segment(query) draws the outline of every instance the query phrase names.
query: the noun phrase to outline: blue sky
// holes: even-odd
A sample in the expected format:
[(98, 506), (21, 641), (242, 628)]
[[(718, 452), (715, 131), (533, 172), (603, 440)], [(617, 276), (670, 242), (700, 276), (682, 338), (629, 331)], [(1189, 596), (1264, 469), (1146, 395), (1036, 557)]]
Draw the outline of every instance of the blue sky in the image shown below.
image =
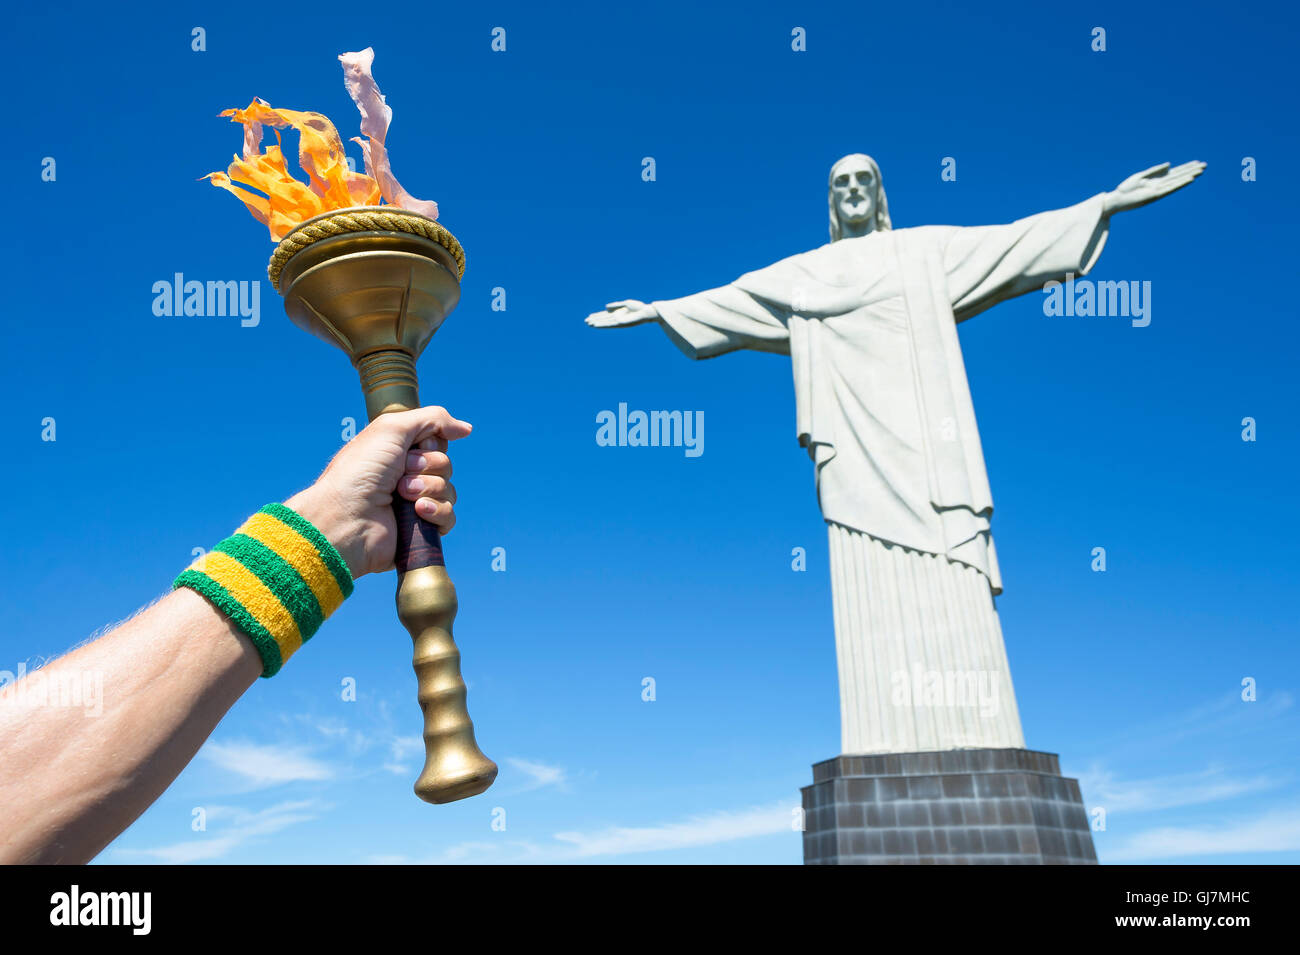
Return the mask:
[[(233, 199), (197, 179), (227, 164), (241, 133), (216, 113), (259, 96), (280, 107), (317, 110), (357, 134), (336, 54), (374, 45), (376, 77), (395, 113), (388, 144), (397, 176), (414, 195), (435, 200), (469, 256), (462, 301), (420, 362), (423, 396), (476, 425), (454, 450), (460, 519), (446, 550), (462, 606), (456, 625), (480, 744), (503, 768), (487, 795), (445, 807), (425, 806), (411, 792), (421, 744), (408, 637), (392, 612), (393, 577), (371, 577), (281, 675), (255, 685), (167, 794), (99, 858), (107, 862), (800, 862), (789, 814), (814, 762), (837, 755), (840, 733), (825, 535), (806, 455), (796, 446), (789, 360), (746, 352), (692, 364), (654, 327), (596, 333), (581, 318), (615, 298), (678, 298), (826, 241), (825, 175), (835, 158), (862, 150), (880, 161), (895, 226), (996, 223), (1080, 201), (1159, 161), (1206, 160), (1208, 172), (1185, 192), (1118, 218), (1092, 278), (1152, 282), (1152, 322), (1046, 316), (1036, 292), (976, 317), (960, 330), (995, 501), (994, 531), (1007, 591), (998, 601), (1028, 746), (1055, 752), (1108, 822), (1095, 836), (1102, 862), (1298, 862), (1297, 756), (1295, 304), (1278, 277), (1295, 274), (1293, 11), (1183, 4), (1182, 13), (1118, 3), (1051, 5), (654, 4), (647, 7), (464, 5), (362, 15), (355, 5), (117, 9), (63, 7), (14, 13), (8, 216), (3, 440), (0, 670), (58, 655), (164, 592), (196, 546), (212, 546), (259, 506), (305, 487), (340, 445), (344, 419), (365, 413), (345, 357), (292, 327), (265, 283), (259, 320), (154, 316), (152, 284), (178, 273), (200, 280), (263, 280), (269, 237)], [(596, 445), (596, 414), (619, 406), (704, 412), (704, 453)], [(807, 52), (791, 52), (792, 28), (807, 29)], [(791, 571), (793, 547), (808, 551), (808, 572)], [(1107, 29), (1107, 51), (1090, 50), (1093, 27)], [(957, 181), (940, 180), (942, 158), (956, 158)], [(1089, 569), (1097, 546), (1107, 548), (1106, 573)], [(206, 52), (190, 50), (194, 26), (206, 29)], [(57, 441), (41, 441), (43, 418), (57, 420)], [(1243, 678), (1257, 681), (1257, 701), (1240, 700)], [(1242, 181), (1243, 157), (1257, 160), (1257, 181)], [(1245, 416), (1257, 420), (1257, 441), (1241, 440)], [(641, 180), (644, 156), (656, 158), (656, 181)], [(506, 572), (491, 570), (494, 547), (506, 548)], [(56, 159), (56, 181), (40, 180), (44, 157)], [(346, 677), (357, 680), (357, 702), (340, 699)], [(499, 25), (508, 50), (489, 49)]]

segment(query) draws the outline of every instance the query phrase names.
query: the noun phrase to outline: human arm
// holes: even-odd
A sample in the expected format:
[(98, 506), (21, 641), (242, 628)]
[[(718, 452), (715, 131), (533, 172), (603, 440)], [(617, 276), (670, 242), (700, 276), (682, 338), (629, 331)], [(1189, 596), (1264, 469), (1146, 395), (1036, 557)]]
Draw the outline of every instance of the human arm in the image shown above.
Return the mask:
[[(176, 588), (117, 629), (0, 689), (0, 863), (83, 863), (90, 860), (150, 806), (189, 762), (225, 714), (263, 671), (263, 663), (248, 636), (195, 590)], [(417, 514), (444, 533), (453, 527), (455, 499), (446, 442), (469, 434), (470, 426), (451, 417), (444, 409), (433, 407), (382, 415), (341, 449), (315, 483), (284, 503), (317, 528), (343, 557), (353, 578), (393, 567), (398, 532), (391, 507), (394, 493), (415, 502)], [(97, 714), (78, 707), (49, 705), (39, 686), (82, 685), (88, 678), (101, 688)]]

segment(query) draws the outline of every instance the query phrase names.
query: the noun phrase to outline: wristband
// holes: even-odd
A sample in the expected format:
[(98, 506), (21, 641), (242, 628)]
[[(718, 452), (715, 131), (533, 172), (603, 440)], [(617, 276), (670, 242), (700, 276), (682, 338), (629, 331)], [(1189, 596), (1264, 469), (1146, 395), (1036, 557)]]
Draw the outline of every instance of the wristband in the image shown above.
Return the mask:
[(315, 526), (284, 504), (272, 503), (260, 509), (232, 535), (198, 558), (173, 581), (173, 589), (187, 586), (205, 597), (251, 639), (263, 661), (263, 677), (273, 676), (296, 650), (314, 634), (324, 620), (353, 592), (354, 584), (350, 571), (338, 551)]

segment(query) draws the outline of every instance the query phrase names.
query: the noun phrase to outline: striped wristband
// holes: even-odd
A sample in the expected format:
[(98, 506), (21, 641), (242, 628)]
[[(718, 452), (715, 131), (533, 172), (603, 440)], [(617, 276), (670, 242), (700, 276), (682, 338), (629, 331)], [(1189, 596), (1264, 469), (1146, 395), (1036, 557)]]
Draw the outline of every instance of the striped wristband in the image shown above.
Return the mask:
[(316, 527), (284, 504), (272, 503), (260, 509), (232, 535), (198, 558), (173, 581), (173, 588), (189, 587), (205, 597), (250, 638), (263, 660), (263, 677), (273, 676), (296, 650), (314, 634), (324, 620), (353, 592), (354, 582), (343, 557)]

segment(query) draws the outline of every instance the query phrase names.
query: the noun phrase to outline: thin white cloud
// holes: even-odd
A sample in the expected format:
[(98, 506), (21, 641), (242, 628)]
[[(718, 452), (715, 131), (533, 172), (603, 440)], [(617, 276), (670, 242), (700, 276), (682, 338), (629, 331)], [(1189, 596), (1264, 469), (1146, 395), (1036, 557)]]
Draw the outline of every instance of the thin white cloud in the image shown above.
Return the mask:
[(562, 790), (567, 788), (567, 776), (565, 771), (562, 767), (549, 765), (538, 762), (511, 757), (506, 759), (507, 763), (529, 778), (520, 791), (524, 792), (552, 786)]
[(302, 713), (298, 718), (332, 742), (344, 745), (351, 756), (366, 752), (375, 742), (373, 736), (338, 719), (332, 718), (313, 718)]
[(470, 862), (477, 862), (483, 854), (499, 854), (503, 848), (518, 848), (520, 843), (511, 843), (504, 847), (499, 844), (480, 842), (465, 842), (449, 848), (444, 855), (444, 860), (449, 863)]
[(451, 846), (432, 858), (417, 858), (402, 854), (372, 854), (365, 859), (366, 864), (385, 865), (435, 865), (464, 863), (477, 864), (520, 864), (525, 862), (546, 861), (551, 862), (564, 861), (553, 856), (543, 858), (545, 852), (533, 843), (517, 840), (502, 841), (468, 841)]
[(750, 838), (794, 831), (794, 804), (783, 802), (778, 804), (735, 811), (723, 811), (650, 827), (613, 827), (590, 833), (574, 831), (557, 833), (554, 838), (571, 847), (575, 858), (587, 858), (690, 848)]
[(1256, 817), (1239, 819), (1217, 826), (1158, 827), (1139, 833), (1115, 848), (1106, 848), (1103, 853), (1102, 862), (1134, 862), (1157, 861), (1195, 856), (1300, 851), (1300, 810), (1289, 809), (1273, 811)]
[(523, 840), (497, 841), (476, 840), (456, 844), (428, 859), (388, 854), (371, 856), (369, 862), (392, 864), (448, 864), (457, 863), (490, 864), (564, 863), (645, 853), (686, 849), (765, 836), (794, 833), (796, 802), (781, 802), (770, 805), (691, 816), (683, 820), (642, 827), (613, 826), (588, 832), (568, 831), (556, 833), (552, 842), (543, 844)]
[(417, 772), (420, 764), (413, 757), (424, 757), (424, 743), (421, 736), (394, 736), (388, 741), (390, 758), (381, 765), (385, 771), (401, 776)]
[(1295, 721), (1295, 698), (1289, 691), (1281, 690), (1263, 695), (1256, 702), (1244, 702), (1237, 691), (1227, 693), (1201, 705), (1158, 719), (1135, 725), (1096, 743), (1110, 753), (1125, 751), (1147, 752), (1165, 749), (1190, 738), (1212, 738), (1222, 742), (1258, 734), (1266, 724), (1273, 724), (1279, 721)]
[[(346, 750), (346, 757), (356, 761), (361, 757), (378, 758), (377, 764), (366, 759), (367, 768), (357, 770), (361, 775), (379, 771), (401, 776), (417, 773), (424, 762), (424, 742), (419, 734), (400, 734), (395, 731), (385, 700), (378, 700), (377, 714), (367, 711), (349, 714), (349, 720), (309, 713), (299, 713), (284, 718), (285, 722), (305, 725), (323, 737), (333, 756), (336, 747), (341, 746)], [(365, 728), (359, 728), (356, 723), (365, 723)]]
[(209, 741), (201, 751), (205, 758), (221, 768), (238, 775), (252, 788), (262, 788), (300, 781), (316, 781), (330, 779), (334, 774), (330, 766), (311, 756), (303, 749), (291, 746), (245, 742), (218, 743)]
[(124, 856), (142, 856), (167, 864), (187, 864), (212, 861), (225, 856), (234, 849), (258, 837), (272, 834), (295, 824), (315, 820), (326, 807), (314, 800), (281, 803), (253, 812), (234, 807), (220, 806), (205, 807), (206, 825), (213, 827), (213, 834), (187, 841), (150, 849), (116, 849), (116, 854)]
[(1087, 771), (1077, 774), (1087, 807), (1103, 807), (1108, 813), (1155, 811), (1227, 800), (1276, 788), (1284, 783), (1284, 779), (1261, 775), (1253, 776), (1229, 775), (1219, 768), (1211, 767), (1201, 772), (1140, 779), (1120, 779), (1107, 769), (1095, 765)]

